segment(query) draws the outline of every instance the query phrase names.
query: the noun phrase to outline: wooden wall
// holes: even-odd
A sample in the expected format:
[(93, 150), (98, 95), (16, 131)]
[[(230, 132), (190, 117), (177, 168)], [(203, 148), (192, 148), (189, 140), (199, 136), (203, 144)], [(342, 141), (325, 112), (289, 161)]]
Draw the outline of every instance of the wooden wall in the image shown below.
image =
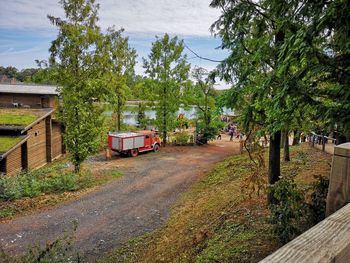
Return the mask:
[(33, 108), (56, 108), (58, 104), (57, 96), (51, 95), (47, 95), (25, 94), (10, 94), (0, 93), (0, 106), (3, 107), (13, 107), (13, 103), (18, 103), (23, 105), (27, 105)]
[(61, 124), (56, 122), (52, 122), (52, 158), (55, 159), (59, 157), (62, 153), (63, 152), (62, 145), (63, 144), (62, 131)]
[(34, 169), (42, 166), (47, 163), (46, 146), (46, 130), (45, 119), (40, 122), (32, 127), (28, 132), (29, 138), (27, 142), (28, 160), (28, 168), (30, 169)]
[(17, 147), (16, 149), (9, 154), (6, 158), (6, 174), (12, 176), (10, 175), (15, 175), (22, 170), (22, 164), (21, 151), (21, 147)]

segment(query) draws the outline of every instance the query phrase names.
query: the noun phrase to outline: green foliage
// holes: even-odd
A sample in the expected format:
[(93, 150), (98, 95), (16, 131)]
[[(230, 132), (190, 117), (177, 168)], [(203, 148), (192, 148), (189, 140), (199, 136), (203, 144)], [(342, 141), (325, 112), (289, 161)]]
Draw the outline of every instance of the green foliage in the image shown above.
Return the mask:
[(40, 170), (21, 173), (15, 176), (4, 176), (0, 177), (0, 200), (13, 200), (28, 197), (32, 198), (43, 193), (60, 193), (69, 191), (73, 191), (88, 187), (92, 185), (94, 179), (90, 172), (83, 172), (79, 174), (70, 172), (65, 172), (59, 170), (52, 174), (50, 174), (50, 169)]
[(191, 85), (189, 94), (187, 99), (191, 105), (196, 105), (198, 110), (199, 120), (204, 123), (205, 129), (207, 129), (211, 122), (214, 114), (216, 110), (216, 103), (215, 96), (216, 94), (213, 85), (212, 81), (207, 77), (208, 71), (203, 68), (197, 67), (192, 72), (193, 76), (196, 81), (195, 85)]
[(313, 191), (311, 195), (311, 201), (309, 205), (310, 215), (310, 220), (312, 224), (316, 224), (324, 219), (326, 214), (326, 201), (328, 190), (329, 183), (329, 179), (325, 177), (320, 176), (316, 176), (317, 180), (313, 183), (312, 188)]
[(200, 144), (206, 144), (208, 141), (216, 138), (219, 132), (224, 126), (225, 125), (223, 122), (219, 121), (214, 121), (209, 124), (209, 125), (202, 122), (197, 123), (196, 132), (197, 130), (197, 143)]
[(190, 138), (190, 135), (185, 131), (180, 131), (182, 132), (177, 132), (174, 137), (174, 143), (178, 145), (184, 145), (188, 143)]
[(100, 128), (103, 122), (101, 115), (102, 111), (99, 102), (103, 102), (111, 93), (106, 87), (109, 80), (106, 69), (110, 64), (108, 53), (109, 46), (105, 44), (105, 38), (96, 23), (98, 19), (97, 13), (99, 7), (94, 2), (94, 0), (70, 0), (60, 2), (65, 13), (65, 18), (60, 18), (48, 16), (50, 22), (58, 28), (58, 33), (57, 38), (53, 41), (49, 50), (51, 54), (49, 62), (54, 73), (51, 78), (61, 87), (60, 91), (63, 99), (62, 106), (58, 115), (65, 127), (64, 140), (71, 157), (76, 172), (80, 170), (80, 165), (87, 157), (98, 149), (99, 145), (99, 140)]
[(135, 73), (134, 68), (136, 61), (136, 50), (130, 47), (128, 42), (128, 38), (122, 36), (124, 29), (117, 30), (113, 27), (107, 29), (107, 33), (104, 40), (104, 48), (105, 48), (109, 58), (109, 62), (107, 67), (107, 77), (108, 81), (106, 84), (112, 92), (110, 97), (108, 99), (112, 106), (117, 121), (115, 130), (121, 130), (121, 125), (122, 121), (121, 118), (123, 110), (125, 107), (126, 99), (131, 90), (128, 85), (130, 78), (134, 78)]
[(283, 244), (288, 242), (302, 232), (303, 228), (303, 223), (307, 214), (306, 205), (305, 207), (303, 193), (298, 189), (296, 184), (293, 179), (287, 178), (283, 178), (276, 183), (268, 190), (272, 192), (276, 202), (270, 205), (271, 214), (270, 221), (273, 225), (273, 231), (279, 239), (279, 241)]
[(110, 173), (111, 176), (115, 178), (119, 178), (119, 177), (123, 176), (123, 173), (118, 170), (112, 170)]
[(3, 218), (9, 217), (13, 215), (15, 213), (13, 209), (9, 208), (0, 208), (0, 219)]
[(143, 59), (145, 71), (149, 78), (143, 84), (144, 89), (146, 89), (144, 98), (152, 102), (152, 106), (156, 109), (156, 124), (159, 130), (162, 134), (162, 139), (165, 144), (167, 137), (167, 132), (175, 127), (174, 121), (176, 116), (175, 116), (182, 102), (183, 93), (188, 83), (188, 77), (190, 65), (186, 63), (186, 55), (183, 55), (184, 46), (182, 41), (178, 41), (178, 37), (170, 38), (168, 34), (164, 34), (163, 38), (156, 38), (156, 41), (152, 43), (151, 52), (147, 59)]

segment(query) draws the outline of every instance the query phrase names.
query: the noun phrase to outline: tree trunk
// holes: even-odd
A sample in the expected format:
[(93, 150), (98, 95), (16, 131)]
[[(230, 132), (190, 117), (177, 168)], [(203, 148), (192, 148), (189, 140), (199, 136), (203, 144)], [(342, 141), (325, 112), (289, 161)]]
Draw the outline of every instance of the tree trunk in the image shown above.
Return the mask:
[(120, 131), (121, 129), (121, 104), (120, 99), (118, 99), (117, 106), (117, 113), (118, 125), (117, 130)]
[(165, 146), (167, 142), (167, 132), (165, 131), (163, 131), (163, 145)]
[(285, 131), (284, 134), (284, 161), (286, 162), (290, 161), (289, 145), (289, 140), (288, 131)]
[(298, 145), (300, 141), (300, 132), (298, 130), (294, 130), (293, 133), (293, 140), (292, 145), (295, 146), (293, 145)]
[[(281, 131), (276, 132), (270, 136), (269, 159), (268, 178), (268, 184), (271, 186), (280, 179), (280, 149), (281, 135)], [(268, 197), (268, 205), (276, 203), (276, 201), (274, 197), (273, 198), (273, 193), (269, 192)]]
[(80, 160), (76, 159), (75, 162), (76, 160), (74, 167), (74, 171), (75, 173), (79, 173), (80, 172), (81, 164)]
[(283, 149), (284, 147), (284, 146), (285, 142), (284, 144), (285, 138), (285, 132), (283, 131), (281, 131), (281, 136), (280, 145), (280, 149)]

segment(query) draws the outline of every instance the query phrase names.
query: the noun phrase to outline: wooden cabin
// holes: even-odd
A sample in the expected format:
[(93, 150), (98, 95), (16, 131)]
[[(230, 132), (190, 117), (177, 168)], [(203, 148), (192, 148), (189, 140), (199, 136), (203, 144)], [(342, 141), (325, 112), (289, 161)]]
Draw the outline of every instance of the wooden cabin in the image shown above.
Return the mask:
[[(38, 168), (60, 157), (64, 152), (62, 133), (63, 129), (61, 123), (55, 119), (54, 113), (58, 103), (58, 94), (56, 87), (50, 86), (18, 85), (4, 85), (0, 84), (0, 174), (14, 175), (22, 170)], [(14, 92), (10, 92), (12, 88)]]

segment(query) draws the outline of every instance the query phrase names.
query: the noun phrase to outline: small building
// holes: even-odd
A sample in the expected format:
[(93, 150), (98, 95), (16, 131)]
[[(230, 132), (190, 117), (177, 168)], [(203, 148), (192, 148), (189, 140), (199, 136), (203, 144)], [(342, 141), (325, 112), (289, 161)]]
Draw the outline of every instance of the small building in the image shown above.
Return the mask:
[(64, 153), (64, 149), (62, 136), (63, 128), (60, 122), (57, 121), (54, 114), (58, 104), (58, 93), (55, 86), (22, 85), (4, 85), (0, 84), (0, 173), (10, 175), (14, 175), (22, 170), (38, 168), (58, 158)]

